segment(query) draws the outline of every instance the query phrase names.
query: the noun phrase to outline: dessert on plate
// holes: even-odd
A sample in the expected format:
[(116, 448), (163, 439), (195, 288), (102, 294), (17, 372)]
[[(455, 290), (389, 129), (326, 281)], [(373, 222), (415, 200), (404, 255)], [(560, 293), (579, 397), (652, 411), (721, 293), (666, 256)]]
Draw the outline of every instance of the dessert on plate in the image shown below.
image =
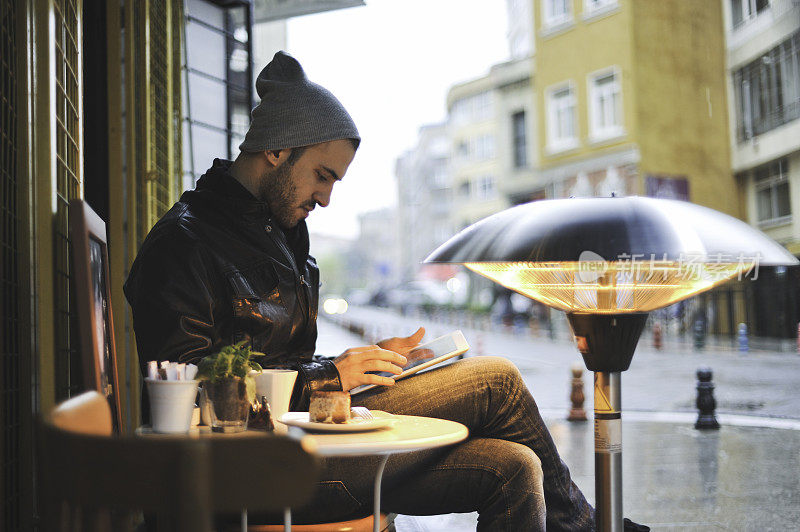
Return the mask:
[(313, 422), (330, 423), (346, 423), (351, 419), (350, 403), (350, 393), (343, 391), (316, 391), (311, 394), (309, 409), (309, 421)]

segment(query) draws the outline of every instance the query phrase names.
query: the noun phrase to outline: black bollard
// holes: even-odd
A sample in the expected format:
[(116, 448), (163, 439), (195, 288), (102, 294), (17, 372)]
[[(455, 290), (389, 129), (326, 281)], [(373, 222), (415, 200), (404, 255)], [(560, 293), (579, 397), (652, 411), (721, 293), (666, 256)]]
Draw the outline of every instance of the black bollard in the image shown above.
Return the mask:
[(702, 367), (697, 369), (696, 375), (698, 380), (696, 389), (697, 391), (696, 406), (699, 412), (698, 418), (695, 424), (695, 429), (719, 429), (719, 424), (715, 416), (716, 402), (713, 392), (715, 385), (711, 382), (712, 378), (712, 370), (708, 367)]

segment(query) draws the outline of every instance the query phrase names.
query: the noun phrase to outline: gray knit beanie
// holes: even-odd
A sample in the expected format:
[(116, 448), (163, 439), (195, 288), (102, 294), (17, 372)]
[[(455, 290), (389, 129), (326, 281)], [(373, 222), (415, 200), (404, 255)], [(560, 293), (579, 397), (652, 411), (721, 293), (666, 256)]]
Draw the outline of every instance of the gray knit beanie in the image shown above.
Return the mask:
[(256, 82), (256, 89), (261, 101), (251, 112), (251, 124), (244, 140), (239, 147), (243, 152), (256, 152), (291, 148), (342, 139), (361, 139), (352, 119), (337, 98), (326, 89), (308, 80), (302, 67), (297, 60), (283, 51), (279, 51), (259, 75)]

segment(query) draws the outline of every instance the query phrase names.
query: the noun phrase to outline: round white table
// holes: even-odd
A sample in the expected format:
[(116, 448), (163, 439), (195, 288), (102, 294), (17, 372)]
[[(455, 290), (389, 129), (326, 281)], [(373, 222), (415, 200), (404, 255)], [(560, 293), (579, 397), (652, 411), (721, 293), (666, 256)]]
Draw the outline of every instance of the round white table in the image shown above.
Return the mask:
[[(390, 417), (394, 420), (390, 427), (364, 432), (332, 433), (309, 433), (297, 427), (289, 427), (290, 434), (302, 436), (303, 443), (309, 445), (309, 449), (321, 456), (333, 457), (379, 455), (383, 457), (376, 472), (374, 488), (374, 507), (373, 528), (374, 532), (379, 532), (380, 520), (380, 498), (382, 475), (389, 456), (393, 454), (430, 449), (451, 445), (464, 440), (468, 437), (468, 428), (460, 423), (442, 419), (403, 415), (394, 415), (379, 411), (371, 411), (374, 417)], [(285, 528), (290, 531), (291, 523), (291, 511), (287, 510), (285, 518)]]
[[(370, 411), (375, 418), (389, 418), (393, 421), (390, 426), (370, 431), (325, 433), (319, 432), (309, 432), (297, 427), (289, 427), (289, 436), (302, 440), (304, 448), (321, 456), (334, 457), (378, 455), (382, 457), (375, 477), (373, 531), (379, 532), (380, 520), (380, 494), (383, 471), (390, 455), (400, 453), (437, 448), (454, 444), (464, 440), (469, 436), (467, 427), (457, 422), (434, 418), (404, 415), (395, 415), (380, 411)], [(265, 434), (259, 431), (249, 431), (227, 435), (212, 433), (210, 428), (205, 426), (191, 428), (187, 436), (194, 437), (221, 436), (256, 436)], [(291, 510), (287, 508), (284, 513), (284, 531), (291, 531)], [(142, 436), (156, 435), (149, 426), (136, 428), (136, 434)], [(247, 530), (247, 511), (243, 509), (241, 524), (243, 532)], [(160, 435), (168, 437), (177, 435)]]

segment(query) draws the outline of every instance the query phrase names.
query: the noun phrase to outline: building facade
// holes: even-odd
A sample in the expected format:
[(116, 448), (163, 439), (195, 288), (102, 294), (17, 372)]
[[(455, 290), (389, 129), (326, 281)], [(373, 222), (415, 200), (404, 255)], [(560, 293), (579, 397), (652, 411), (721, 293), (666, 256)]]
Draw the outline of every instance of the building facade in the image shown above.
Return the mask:
[(404, 264), (401, 258), (402, 254), (400, 248), (402, 241), (400, 233), (405, 230), (405, 225), (398, 220), (398, 210), (392, 206), (361, 214), (358, 218), (359, 228), (359, 237), (352, 247), (351, 257), (348, 261), (348, 279), (357, 279), (360, 284), (347, 287), (351, 289), (360, 288), (372, 292), (382, 288), (393, 287), (401, 282)]
[[(730, 151), (732, 172), (742, 194), (746, 221), (783, 245), (795, 255), (800, 254), (800, 180), (800, 3), (792, 0), (721, 0), (726, 42), (726, 78), (728, 93)], [(791, 338), (796, 336), (800, 313), (797, 308), (800, 282), (796, 269), (765, 268), (761, 278), (738, 289), (744, 293), (746, 319), (752, 333), (764, 336)], [(735, 285), (728, 290), (737, 290)]]
[(509, 198), (519, 193), (533, 178), (533, 170), (538, 162), (535, 131), (535, 118), (530, 58), (526, 57), (493, 66), (486, 76), (453, 86), (447, 95), (448, 123), (448, 134), (451, 144), (450, 171), (455, 207), (451, 214), (452, 225), (458, 230), (509, 206)]
[(634, 194), (685, 199), (737, 216), (742, 215), (742, 205), (729, 169), (726, 96), (724, 78), (724, 38), (721, 8), (714, 2), (602, 0), (537, 0), (534, 4), (536, 51), (536, 95), (541, 163), (534, 197), (602, 196)]
[(800, 3), (789, 0), (779, 0), (752, 2), (748, 0), (724, 0), (722, 4), (725, 15), (727, 51), (726, 64), (729, 100), (731, 167), (744, 191), (747, 221), (787, 247), (794, 254), (800, 253), (800, 217), (792, 214), (800, 211)]
[(446, 124), (431, 124), (420, 128), (416, 146), (397, 159), (395, 169), (398, 195), (397, 222), (399, 280), (403, 282), (413, 281), (419, 273), (423, 259), (433, 250), (455, 233), (450, 217), (454, 204), (454, 198), (450, 168), (451, 143)]

